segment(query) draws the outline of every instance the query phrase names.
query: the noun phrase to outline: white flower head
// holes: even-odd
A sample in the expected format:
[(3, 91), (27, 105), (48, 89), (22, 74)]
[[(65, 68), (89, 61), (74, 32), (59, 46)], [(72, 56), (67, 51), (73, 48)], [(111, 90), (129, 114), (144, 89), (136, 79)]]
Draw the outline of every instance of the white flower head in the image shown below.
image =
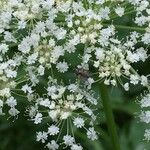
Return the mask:
[(35, 121), (33, 122), (36, 124), (42, 123), (41, 122), (43, 118), (41, 117), (44, 116), (40, 113), (37, 113), (34, 119), (31, 119)]
[(148, 94), (144, 96), (140, 102), (141, 105), (139, 105), (143, 108), (146, 107), (150, 107), (150, 94), (148, 92)]
[(140, 118), (141, 122), (150, 123), (150, 111), (144, 111), (146, 112), (142, 111), (140, 115)]
[(67, 71), (68, 69), (69, 68), (67, 63), (65, 62), (59, 62), (58, 64), (57, 62), (56, 68), (57, 68), (59, 72), (63, 73)]
[(51, 135), (57, 135), (59, 132), (59, 128), (57, 126), (53, 125), (51, 125), (48, 129), (48, 133)]
[(37, 135), (37, 139), (35, 140), (40, 141), (43, 143), (45, 143), (46, 139), (47, 141), (48, 136), (46, 132), (38, 132)]
[(74, 122), (74, 125), (78, 128), (82, 128), (84, 126), (84, 122), (83, 118), (77, 117), (76, 119), (75, 117), (73, 124)]
[(75, 141), (74, 137), (73, 137), (69, 135), (66, 135), (63, 137), (64, 143), (66, 146), (70, 146), (73, 145), (73, 144)]
[(47, 148), (51, 150), (57, 150), (59, 147), (60, 146), (56, 143), (57, 142), (53, 140), (45, 146), (47, 147)]
[(6, 104), (10, 107), (15, 107), (17, 104), (17, 102), (15, 98), (13, 97), (11, 97), (7, 99)]
[(26, 86), (25, 84), (22, 88), (22, 92), (23, 90), (26, 94), (27, 93), (31, 94), (33, 92), (31, 87), (26, 84)]
[(117, 7), (115, 10), (116, 14), (121, 17), (124, 15), (124, 11), (125, 11), (123, 7)]
[(83, 147), (79, 145), (75, 144), (74, 143), (71, 147), (71, 150), (83, 150)]
[(14, 107), (12, 107), (8, 112), (12, 117), (13, 115), (13, 117), (18, 115), (20, 112)]
[(87, 134), (88, 138), (92, 140), (92, 141), (98, 139), (98, 137), (93, 127), (88, 129)]

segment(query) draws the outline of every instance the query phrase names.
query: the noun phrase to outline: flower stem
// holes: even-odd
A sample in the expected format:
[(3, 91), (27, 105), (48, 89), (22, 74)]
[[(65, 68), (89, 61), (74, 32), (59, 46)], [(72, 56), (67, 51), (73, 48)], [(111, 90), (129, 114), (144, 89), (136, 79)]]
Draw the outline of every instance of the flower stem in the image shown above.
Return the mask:
[[(139, 31), (143, 32), (146, 31), (145, 28), (139, 27), (134, 27), (122, 25), (114, 25), (115, 27), (119, 29), (130, 30)], [(103, 23), (102, 25), (105, 26), (109, 26), (110, 24)]]
[(102, 84), (100, 86), (100, 91), (101, 97), (103, 104), (104, 110), (106, 117), (108, 129), (109, 134), (111, 138), (113, 149), (114, 150), (120, 150), (119, 138), (118, 137), (115, 123), (113, 114), (110, 101), (109, 98), (108, 91), (106, 85)]

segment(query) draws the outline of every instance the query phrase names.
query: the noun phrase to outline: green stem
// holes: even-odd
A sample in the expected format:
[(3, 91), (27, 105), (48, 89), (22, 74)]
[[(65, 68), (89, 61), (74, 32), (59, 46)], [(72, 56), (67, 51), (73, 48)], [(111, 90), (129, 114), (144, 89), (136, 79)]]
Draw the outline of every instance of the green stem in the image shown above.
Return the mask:
[(100, 86), (100, 91), (101, 97), (103, 104), (104, 110), (106, 117), (107, 123), (109, 134), (111, 138), (113, 149), (114, 150), (120, 150), (120, 146), (118, 137), (115, 123), (113, 114), (110, 101), (109, 102), (109, 97), (106, 85), (102, 84)]
[[(128, 12), (124, 13), (123, 17), (124, 16), (125, 16), (133, 13), (137, 11), (133, 10), (129, 11), (131, 10), (125, 10)], [(111, 21), (113, 19), (121, 18), (119, 16), (115, 14), (116, 15), (114, 15), (110, 17)]]
[[(145, 30), (145, 28), (138, 27), (134, 27), (122, 25), (114, 25), (116, 28), (121, 29), (129, 30), (140, 31), (144, 32)], [(103, 23), (102, 25), (105, 26), (109, 26), (111, 24), (107, 24)]]

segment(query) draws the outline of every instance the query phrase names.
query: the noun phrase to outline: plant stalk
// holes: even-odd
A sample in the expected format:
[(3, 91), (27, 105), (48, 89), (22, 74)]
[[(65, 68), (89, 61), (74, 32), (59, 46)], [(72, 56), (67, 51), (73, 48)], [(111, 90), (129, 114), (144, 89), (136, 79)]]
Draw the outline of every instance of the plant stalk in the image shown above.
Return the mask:
[(111, 138), (113, 149), (114, 150), (120, 150), (119, 138), (118, 137), (115, 123), (113, 114), (110, 101), (109, 98), (108, 91), (106, 85), (103, 84), (103, 82), (100, 86), (100, 91), (101, 97), (103, 104), (104, 110), (106, 117), (107, 125), (109, 134)]
[[(132, 30), (141, 32), (145, 32), (146, 31), (145, 28), (139, 27), (134, 27), (122, 25), (115, 25), (114, 24), (115, 28), (127, 30)], [(112, 24), (102, 23), (103, 26), (106, 27), (111, 25)]]

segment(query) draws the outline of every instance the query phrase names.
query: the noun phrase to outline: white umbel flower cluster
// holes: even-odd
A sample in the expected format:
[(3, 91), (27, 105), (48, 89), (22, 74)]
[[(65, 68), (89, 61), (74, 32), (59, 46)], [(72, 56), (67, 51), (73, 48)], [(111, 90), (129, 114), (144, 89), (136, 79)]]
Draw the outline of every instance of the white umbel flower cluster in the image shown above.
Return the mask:
[[(143, 63), (149, 58), (148, 51), (150, 40), (150, 5), (149, 0), (0, 0), (0, 91), (0, 115), (4, 115), (3, 108), (8, 106), (8, 112), (10, 116), (16, 117), (19, 113), (17, 106), (18, 97), (24, 98), (29, 105), (28, 110), (29, 115), (34, 124), (41, 124), (48, 120), (49, 126), (47, 131), (43, 131), (37, 132), (37, 140), (46, 143), (47, 148), (53, 150), (59, 149), (61, 145), (68, 147), (72, 150), (83, 150), (82, 146), (76, 142), (76, 138), (73, 131), (77, 129), (81, 129), (85, 130), (88, 138), (95, 141), (98, 137), (94, 128), (94, 123), (96, 116), (94, 106), (98, 109), (97, 104), (97, 100), (89, 90), (92, 90), (92, 84), (102, 82), (109, 86), (114, 86), (121, 85), (127, 92), (131, 86), (135, 86), (139, 84), (145, 87), (149, 87), (148, 75), (139, 75), (137, 70), (133, 67), (138, 63)], [(116, 21), (119, 17), (122, 21), (126, 15), (135, 12), (130, 21), (137, 27), (127, 27), (123, 25), (118, 25)], [(145, 122), (149, 123), (149, 111), (143, 111), (141, 115), (141, 120)], [(149, 107), (149, 102), (146, 96), (141, 102), (141, 108)], [(119, 37), (121, 33), (120, 29), (130, 30), (123, 37)], [(148, 139), (149, 131), (147, 129), (144, 136)], [(49, 137), (53, 138), (49, 142)]]
[[(47, 93), (44, 94), (43, 97), (37, 97), (33, 92), (33, 94), (26, 90), (28, 95), (28, 96), (33, 98), (32, 101), (33, 105), (28, 109), (29, 115), (36, 125), (37, 124), (42, 124), (42, 122), (46, 119), (44, 118), (49, 118), (48, 121), (49, 126), (47, 130), (48, 131), (41, 131), (37, 133), (37, 141), (41, 141), (43, 143), (47, 142), (48, 138), (49, 137), (53, 137), (57, 136), (56, 140), (49, 143), (47, 145), (48, 148), (51, 149), (51, 147), (56, 147), (56, 150), (59, 146), (58, 142), (56, 145), (56, 141), (60, 140), (61, 141), (63, 140), (64, 145), (68, 147), (69, 145), (73, 150), (73, 147), (79, 147), (81, 150), (82, 148), (79, 144), (75, 142), (74, 132), (75, 128), (79, 128), (86, 129), (85, 131), (87, 132), (87, 137), (92, 140), (96, 140), (98, 137), (93, 125), (96, 119), (95, 111), (93, 106), (96, 106), (97, 102), (95, 98), (91, 95), (94, 95), (88, 91), (87, 91), (82, 88), (80, 88), (78, 84), (71, 84), (66, 86), (60, 85), (57, 84), (56, 80), (55, 80), (50, 77), (49, 76), (50, 79), (48, 83), (49, 83), (47, 88)], [(60, 138), (63, 137), (63, 139)]]
[(7, 59), (4, 61), (0, 63), (0, 84), (1, 82), (0, 89), (0, 99), (1, 103), (0, 110), (0, 115), (4, 115), (3, 110), (4, 105), (6, 104), (10, 108), (8, 112), (9, 114), (9, 115), (13, 116), (13, 117), (18, 115), (19, 113), (19, 112), (16, 108), (17, 102), (15, 98), (12, 96), (14, 96), (13, 91), (17, 85), (18, 82), (16, 81), (15, 80), (17, 76), (17, 74), (18, 66), (20, 65), (20, 61), (21, 57), (18, 59), (19, 58), (15, 58), (7, 60)]

